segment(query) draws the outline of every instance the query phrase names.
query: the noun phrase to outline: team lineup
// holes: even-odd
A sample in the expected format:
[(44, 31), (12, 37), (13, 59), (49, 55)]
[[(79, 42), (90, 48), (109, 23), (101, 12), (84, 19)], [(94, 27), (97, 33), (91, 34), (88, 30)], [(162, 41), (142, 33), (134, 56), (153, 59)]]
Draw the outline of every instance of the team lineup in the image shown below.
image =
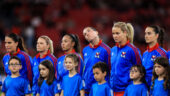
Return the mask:
[(164, 30), (160, 27), (155, 25), (147, 26), (145, 30), (145, 34), (144, 38), (147, 45), (147, 50), (142, 54), (138, 48), (133, 44), (134, 33), (134, 29), (131, 23), (121, 22), (115, 22), (112, 28), (112, 37), (116, 44), (111, 48), (106, 44), (102, 40), (99, 36), (99, 32), (95, 28), (91, 27), (85, 27), (82, 31), (83, 36), (87, 40), (89, 44), (81, 50), (79, 37), (75, 34), (66, 34), (62, 37), (61, 44), (63, 55), (57, 58), (53, 55), (54, 51), (53, 46), (53, 41), (49, 37), (44, 35), (39, 37), (37, 40), (36, 47), (37, 55), (33, 58), (28, 54), (23, 42), (22, 38), (16, 34), (12, 33), (5, 36), (5, 47), (7, 52), (3, 58), (3, 63), (5, 71), (6, 77), (4, 81), (0, 81), (0, 85), (2, 85), (1, 96), (68, 96), (170, 96), (170, 50), (166, 51), (163, 47), (163, 36)]

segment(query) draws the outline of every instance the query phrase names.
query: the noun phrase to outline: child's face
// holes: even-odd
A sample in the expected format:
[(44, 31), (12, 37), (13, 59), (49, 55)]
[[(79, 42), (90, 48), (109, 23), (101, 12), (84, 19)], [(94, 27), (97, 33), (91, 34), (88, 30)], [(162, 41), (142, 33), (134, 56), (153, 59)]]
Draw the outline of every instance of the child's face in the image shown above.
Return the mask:
[(165, 68), (157, 63), (154, 65), (154, 68), (156, 75), (160, 76), (165, 74)]
[(142, 76), (141, 75), (139, 71), (136, 67), (133, 67), (130, 71), (130, 79), (134, 80), (139, 79), (140, 80)]
[(73, 70), (75, 70), (75, 68), (77, 65), (73, 60), (72, 58), (67, 57), (64, 62), (65, 64), (66, 69), (70, 71)]
[(93, 71), (94, 77), (97, 82), (103, 82), (101, 81), (105, 80), (106, 72), (103, 73), (101, 70), (102, 69), (96, 68), (94, 68)]
[(13, 60), (10, 60), (9, 65), (10, 66), (8, 66), (10, 71), (12, 72), (10, 73), (15, 73), (19, 72), (19, 71), (22, 67), (22, 66), (19, 62), (19, 61), (15, 59), (11, 59)]
[(46, 80), (49, 74), (49, 69), (43, 65), (41, 63), (39, 66), (39, 70), (40, 74), (44, 79), (45, 77), (45, 81)]

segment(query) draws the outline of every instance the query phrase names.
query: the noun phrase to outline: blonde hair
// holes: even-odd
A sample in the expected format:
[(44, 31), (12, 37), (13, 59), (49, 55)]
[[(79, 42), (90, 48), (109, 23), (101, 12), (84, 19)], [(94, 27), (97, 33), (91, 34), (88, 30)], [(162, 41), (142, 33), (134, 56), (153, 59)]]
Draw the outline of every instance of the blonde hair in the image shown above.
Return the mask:
[(127, 37), (131, 44), (132, 42), (133, 44), (134, 33), (134, 29), (131, 23), (120, 22), (116, 22), (116, 24), (115, 22), (112, 28), (115, 27), (119, 27), (123, 32), (126, 31), (127, 33)]
[(53, 54), (54, 53), (53, 42), (48, 36), (43, 35), (43, 36), (38, 37), (41, 38), (45, 40), (48, 45), (49, 43), (49, 49), (51, 54)]

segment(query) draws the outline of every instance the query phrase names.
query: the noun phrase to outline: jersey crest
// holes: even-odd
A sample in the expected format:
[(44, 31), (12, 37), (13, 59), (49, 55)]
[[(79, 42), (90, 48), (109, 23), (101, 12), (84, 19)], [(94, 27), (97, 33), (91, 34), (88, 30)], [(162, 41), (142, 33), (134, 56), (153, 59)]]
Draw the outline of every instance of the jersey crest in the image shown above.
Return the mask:
[(100, 58), (100, 53), (98, 52), (96, 52), (95, 56), (96, 58)]
[(121, 55), (121, 57), (125, 58), (126, 56), (125, 57), (126, 53), (127, 52), (122, 52)]
[(153, 62), (156, 58), (156, 55), (152, 55), (151, 59)]

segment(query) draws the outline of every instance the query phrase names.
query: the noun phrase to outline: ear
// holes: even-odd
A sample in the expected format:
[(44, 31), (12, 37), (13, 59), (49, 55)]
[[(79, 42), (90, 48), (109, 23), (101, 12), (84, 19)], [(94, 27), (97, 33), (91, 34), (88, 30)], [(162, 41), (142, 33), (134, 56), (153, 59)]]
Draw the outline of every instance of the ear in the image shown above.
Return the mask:
[(18, 42), (15, 42), (17, 48), (18, 45)]
[(158, 39), (159, 38), (159, 34), (156, 34), (156, 38)]
[[(72, 47), (76, 46), (75, 45), (75, 42), (72, 42)], [(73, 47), (73, 49), (74, 49), (74, 48)]]
[(20, 69), (22, 69), (22, 65), (20, 65)]
[(107, 74), (106, 70), (104, 73), (105, 77)]

